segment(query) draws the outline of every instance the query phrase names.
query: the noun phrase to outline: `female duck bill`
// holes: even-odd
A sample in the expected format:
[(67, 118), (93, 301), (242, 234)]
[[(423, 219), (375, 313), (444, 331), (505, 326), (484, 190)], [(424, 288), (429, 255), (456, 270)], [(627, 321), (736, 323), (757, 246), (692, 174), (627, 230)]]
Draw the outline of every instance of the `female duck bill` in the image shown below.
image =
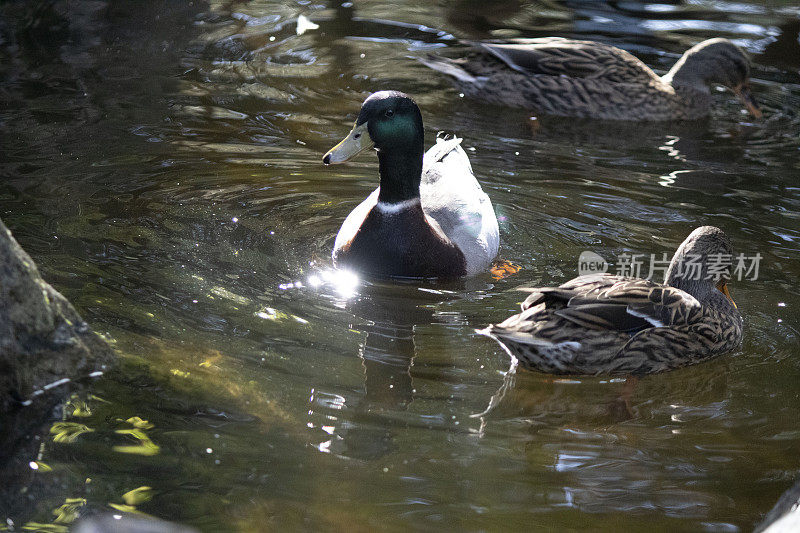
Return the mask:
[(752, 115), (756, 118), (761, 118), (763, 114), (758, 105), (753, 95), (749, 83), (743, 83), (733, 89), (734, 92)]

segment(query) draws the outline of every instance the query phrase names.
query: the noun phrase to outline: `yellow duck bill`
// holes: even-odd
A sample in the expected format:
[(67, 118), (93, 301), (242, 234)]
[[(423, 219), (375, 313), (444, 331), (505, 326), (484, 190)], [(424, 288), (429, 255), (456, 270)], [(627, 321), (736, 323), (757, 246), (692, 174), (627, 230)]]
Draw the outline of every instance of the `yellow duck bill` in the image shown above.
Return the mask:
[(720, 292), (728, 298), (735, 308), (739, 308), (738, 307), (734, 301), (728, 289), (727, 284), (723, 279), (719, 284), (718, 282), (717, 288)]
[(322, 162), (326, 165), (343, 163), (353, 158), (364, 150), (374, 146), (367, 129), (367, 122), (360, 125), (355, 125), (348, 135), (344, 139), (325, 154)]

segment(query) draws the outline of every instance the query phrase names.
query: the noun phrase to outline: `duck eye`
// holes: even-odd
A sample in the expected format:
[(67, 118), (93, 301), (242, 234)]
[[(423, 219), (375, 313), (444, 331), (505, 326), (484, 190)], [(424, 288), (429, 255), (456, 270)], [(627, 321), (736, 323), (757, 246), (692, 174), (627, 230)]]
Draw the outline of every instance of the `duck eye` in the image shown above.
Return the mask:
[(385, 114), (388, 117), (392, 117), (394, 115), (394, 111), (391, 109), (390, 109), (386, 111)]

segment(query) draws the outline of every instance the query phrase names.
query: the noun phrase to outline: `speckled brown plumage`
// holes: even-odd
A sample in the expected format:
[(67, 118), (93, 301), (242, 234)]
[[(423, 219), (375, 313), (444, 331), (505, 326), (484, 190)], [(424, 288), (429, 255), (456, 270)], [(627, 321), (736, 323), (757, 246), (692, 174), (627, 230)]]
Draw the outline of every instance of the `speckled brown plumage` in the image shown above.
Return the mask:
[(754, 114), (759, 114), (748, 89), (749, 61), (745, 53), (727, 39), (713, 39), (699, 44), (687, 51), (670, 72), (660, 77), (641, 61), (626, 51), (603, 43), (555, 38), (515, 40), (503, 43), (491, 42), (467, 42), (472, 47), (463, 57), (455, 59), (431, 56), (421, 61), (428, 66), (452, 76), (459, 89), (467, 96), (493, 103), (525, 108), (535, 112), (554, 115), (622, 120), (653, 121), (700, 118), (708, 114), (711, 100), (709, 84), (718, 83), (729, 87), (739, 94)]
[(742, 341), (742, 317), (729, 297), (723, 281), (716, 288), (713, 281), (684, 279), (680, 269), (685, 258), (695, 254), (703, 256), (702, 278), (708, 276), (708, 259), (716, 254), (732, 255), (727, 239), (720, 229), (706, 226), (695, 230), (676, 253), (667, 276), (669, 284), (662, 285), (651, 281), (604, 274), (578, 277), (556, 288), (524, 289), (532, 293), (522, 305), (522, 312), (497, 325), (492, 325), (481, 332), (498, 341), (525, 368), (553, 374), (599, 375), (639, 375), (664, 371), (699, 362), (735, 349)]

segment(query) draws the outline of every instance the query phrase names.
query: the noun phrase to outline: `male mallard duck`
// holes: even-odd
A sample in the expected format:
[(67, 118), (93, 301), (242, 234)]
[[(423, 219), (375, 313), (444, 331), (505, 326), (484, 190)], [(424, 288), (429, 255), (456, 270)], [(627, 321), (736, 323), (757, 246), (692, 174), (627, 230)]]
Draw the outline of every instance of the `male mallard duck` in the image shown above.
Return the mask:
[(498, 223), (490, 200), (474, 177), (468, 157), (460, 145), (461, 139), (438, 139), (435, 145), (424, 154), (424, 132), (420, 109), (408, 95), (394, 91), (383, 91), (372, 94), (365, 100), (352, 130), (345, 139), (329, 151), (322, 160), (326, 164), (343, 163), (369, 147), (375, 147), (379, 162), (380, 186), (347, 216), (336, 238), (333, 253), (334, 263), (379, 277), (452, 278), (475, 274), (486, 269), (497, 254), (499, 243)]
[(556, 288), (534, 288), (522, 305), (522, 312), (480, 332), (496, 340), (526, 368), (553, 374), (579, 374), (583, 375), (614, 374), (640, 375), (668, 370), (696, 363), (734, 349), (741, 343), (743, 321), (727, 289), (726, 281), (730, 276), (732, 253), (729, 238), (717, 227), (703, 226), (693, 231), (679, 247), (668, 268), (664, 285), (645, 280), (605, 274), (578, 277)]
[(505, 43), (487, 42), (467, 42), (475, 51), (464, 58), (452, 59), (430, 56), (422, 61), (425, 65), (453, 77), (458, 88), (466, 95), (487, 101), (554, 115), (638, 121), (654, 121), (701, 118), (709, 113), (711, 94), (709, 84), (721, 84), (733, 90), (755, 117), (762, 116), (749, 89), (750, 62), (744, 51), (727, 39), (719, 38), (704, 41), (689, 49), (666, 75), (660, 77), (641, 61), (626, 51), (603, 43), (551, 37), (535, 39), (517, 39)]

